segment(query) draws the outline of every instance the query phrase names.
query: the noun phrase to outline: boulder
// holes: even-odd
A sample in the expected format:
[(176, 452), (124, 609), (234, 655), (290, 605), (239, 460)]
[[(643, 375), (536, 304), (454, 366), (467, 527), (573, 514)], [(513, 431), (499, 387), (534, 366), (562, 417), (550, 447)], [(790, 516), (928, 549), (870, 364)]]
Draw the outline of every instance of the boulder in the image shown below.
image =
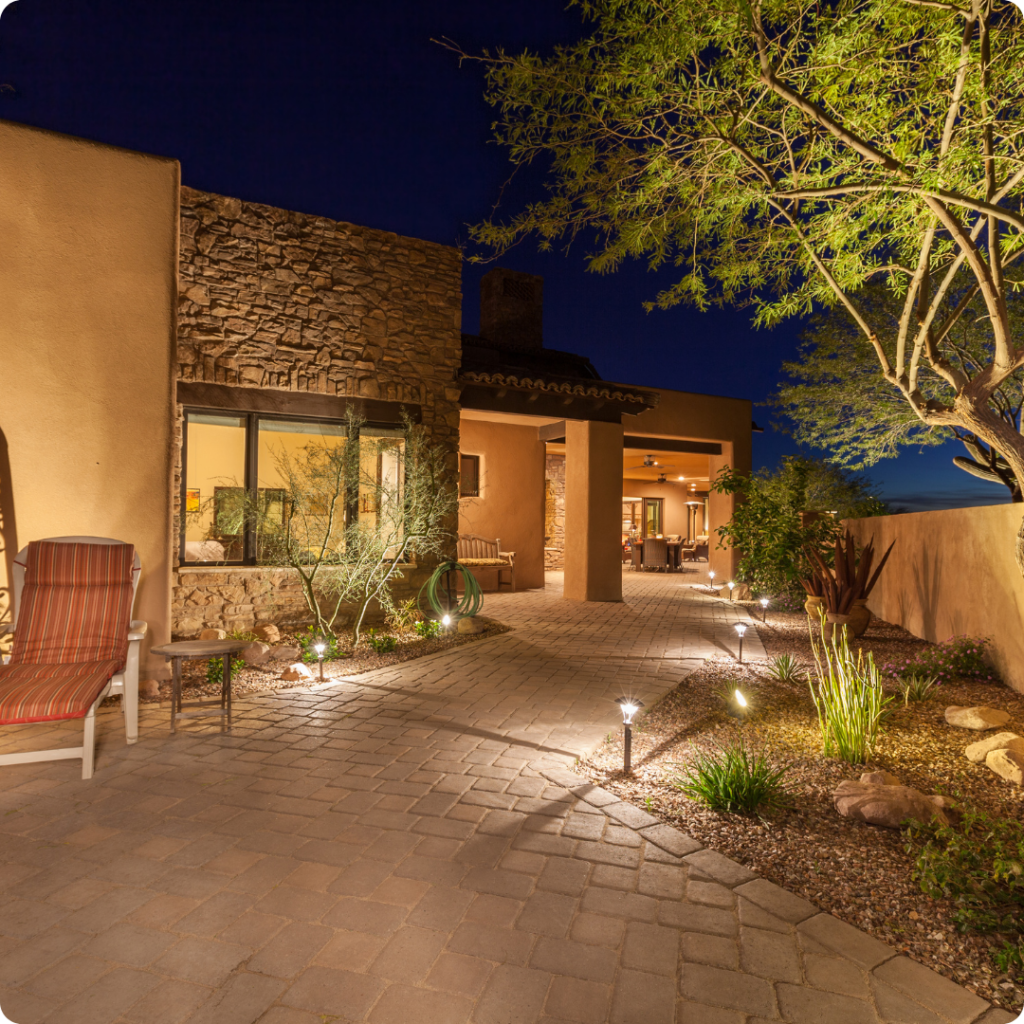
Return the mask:
[(153, 679), (144, 679), (139, 681), (139, 696), (150, 699), (159, 697), (159, 684), (157, 680)]
[(484, 624), (477, 621), (475, 617), (464, 617), (459, 620), (457, 629), (458, 633), (473, 635), (482, 633), (486, 628)]
[(281, 674), (280, 679), (284, 681), (301, 681), (311, 679), (313, 674), (310, 668), (302, 662), (295, 662), (288, 666)]
[(945, 711), (945, 720), (952, 726), (978, 731), (982, 731), (1003, 726), (1010, 718), (1009, 713), (984, 706), (972, 707), (948, 706)]
[(965, 753), (970, 762), (981, 763), (985, 762), (988, 754), (995, 750), (1008, 749), (1024, 756), (1024, 739), (1011, 732), (1001, 732), (978, 741), (966, 747)]
[(860, 783), (890, 786), (900, 786), (900, 781), (895, 775), (883, 770), (873, 772), (863, 773), (860, 777)]
[(257, 666), (261, 665), (268, 660), (271, 649), (269, 645), (258, 641), (251, 644), (240, 652), (241, 656), (249, 666)]
[(220, 629), (208, 628), (201, 631), (199, 635), (199, 640), (203, 641), (222, 640), (226, 638), (226, 631)]
[(949, 817), (946, 812), (944, 797), (930, 797), (911, 787), (899, 785), (882, 785), (849, 780), (840, 783), (833, 795), (834, 806), (840, 815), (880, 826), (897, 829), (909, 818), (925, 822), (935, 818), (942, 824), (949, 824)]
[(260, 641), (269, 644), (274, 644), (279, 642), (281, 638), (280, 631), (275, 624), (268, 622), (262, 622), (255, 625), (253, 632)]
[(301, 656), (302, 652), (299, 647), (289, 646), (271, 647), (268, 656), (270, 660), (280, 662), (286, 661), (290, 662), (298, 660)]
[(1000, 748), (989, 752), (985, 760), (986, 765), (997, 774), (1003, 778), (1018, 786), (1024, 785), (1024, 755), (1010, 749)]

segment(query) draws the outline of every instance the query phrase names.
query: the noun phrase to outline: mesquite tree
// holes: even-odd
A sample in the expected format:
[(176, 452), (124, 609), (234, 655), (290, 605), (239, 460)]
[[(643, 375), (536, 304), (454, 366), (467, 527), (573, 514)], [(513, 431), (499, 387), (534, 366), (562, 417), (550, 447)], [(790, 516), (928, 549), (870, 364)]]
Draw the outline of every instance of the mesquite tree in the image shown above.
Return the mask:
[[(535, 232), (546, 247), (584, 233), (597, 237), (591, 268), (611, 271), (626, 257), (646, 256), (651, 265), (676, 264), (679, 278), (655, 303), (753, 303), (756, 323), (766, 325), (825, 306), (844, 308), (874, 353), (884, 377), (925, 425), (961, 427), (1001, 454), (1018, 480), (1024, 482), (1024, 437), (991, 409), (991, 396), (1024, 362), (1024, 339), (1013, 337), (1007, 315), (1006, 293), (1021, 286), (1020, 262), (1024, 249), (1024, 21), (1019, 10), (1001, 0), (729, 0), (584, 0), (580, 8), (593, 27), (589, 37), (550, 56), (486, 54), (489, 100), (500, 111), (495, 131), (516, 165), (550, 160), (549, 195), (504, 223), (479, 224), (475, 238), (500, 250)], [(987, 337), (984, 363), (968, 367), (949, 357), (945, 342), (975, 300), (983, 309)], [(859, 299), (870, 280), (883, 280), (901, 307), (896, 326), (877, 322)], [(926, 397), (919, 382), (925, 366), (947, 385), (937, 397)], [(1024, 527), (1015, 545), (1018, 564), (1024, 572)]]

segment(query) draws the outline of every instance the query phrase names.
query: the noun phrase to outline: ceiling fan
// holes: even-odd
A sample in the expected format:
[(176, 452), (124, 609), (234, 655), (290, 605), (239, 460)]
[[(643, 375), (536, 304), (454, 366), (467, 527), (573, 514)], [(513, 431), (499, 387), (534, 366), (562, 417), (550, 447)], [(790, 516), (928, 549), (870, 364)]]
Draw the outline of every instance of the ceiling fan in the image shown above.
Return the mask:
[(653, 454), (644, 455), (642, 462), (628, 468), (632, 468), (674, 468), (676, 464), (667, 464), (656, 460)]

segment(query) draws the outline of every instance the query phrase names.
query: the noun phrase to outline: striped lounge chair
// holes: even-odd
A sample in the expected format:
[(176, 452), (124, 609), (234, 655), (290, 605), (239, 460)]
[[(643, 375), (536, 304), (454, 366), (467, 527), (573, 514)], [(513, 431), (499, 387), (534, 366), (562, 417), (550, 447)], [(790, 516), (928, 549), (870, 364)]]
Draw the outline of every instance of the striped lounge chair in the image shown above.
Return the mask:
[(121, 693), (128, 743), (138, 739), (138, 666), (140, 645), (148, 624), (130, 619), (141, 565), (132, 545), (108, 539), (87, 537), (60, 537), (30, 543), (15, 558), (13, 578), (13, 622), (0, 624), (0, 635), (13, 633), (14, 641), (9, 663), (0, 667), (0, 726), (84, 718), (83, 746), (0, 754), (0, 765), (82, 757), (82, 779), (92, 778), (95, 746), (95, 712), (102, 699), (113, 692)]

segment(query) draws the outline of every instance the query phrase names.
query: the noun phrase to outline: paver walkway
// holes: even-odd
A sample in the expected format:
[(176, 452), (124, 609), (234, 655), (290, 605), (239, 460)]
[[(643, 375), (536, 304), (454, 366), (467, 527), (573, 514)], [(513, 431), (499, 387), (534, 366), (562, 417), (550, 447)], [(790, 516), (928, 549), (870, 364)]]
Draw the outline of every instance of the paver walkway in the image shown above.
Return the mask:
[[(620, 721), (613, 699), (625, 692), (652, 701), (682, 680), (699, 658), (736, 647), (732, 623), (747, 614), (733, 605), (696, 594), (685, 577), (626, 574), (624, 605), (576, 605), (549, 591), (488, 598), (488, 612), (517, 626), (513, 633), (325, 688), (239, 700), (232, 735), (202, 721), (170, 737), (166, 711), (144, 710), (140, 743), (126, 748), (116, 707), (102, 713), (96, 776), (82, 783), (75, 761), (10, 767), (0, 771), (0, 1008), (16, 1024), (318, 1024), (365, 1021), (374, 1024), (760, 1024), (767, 1021), (917, 1024), (1002, 1024), (1013, 1018), (883, 945), (604, 792), (585, 785), (565, 767)], [(761, 656), (760, 643), (748, 632), (744, 655)]]

